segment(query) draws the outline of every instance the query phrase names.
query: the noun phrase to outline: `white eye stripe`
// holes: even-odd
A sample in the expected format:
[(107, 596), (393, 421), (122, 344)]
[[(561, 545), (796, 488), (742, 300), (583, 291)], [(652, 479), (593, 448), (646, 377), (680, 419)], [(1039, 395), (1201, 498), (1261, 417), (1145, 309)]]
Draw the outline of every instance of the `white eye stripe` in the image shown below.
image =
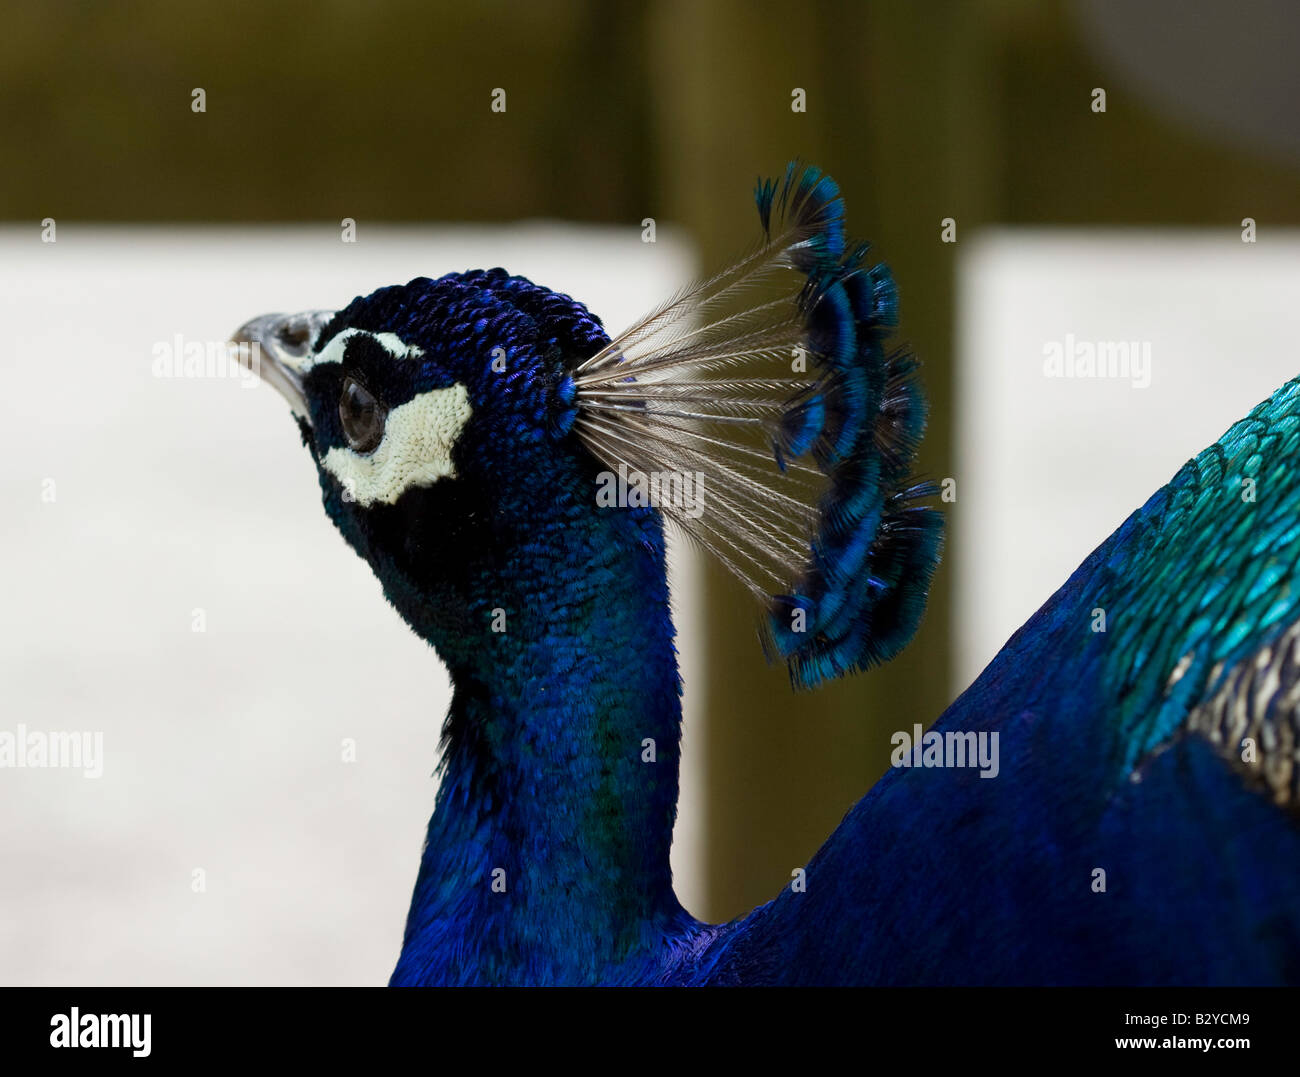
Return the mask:
[(322, 466), (341, 482), (348, 497), (365, 507), (378, 503), (393, 504), (407, 489), (429, 486), (440, 479), (456, 477), (451, 452), (472, 413), (466, 385), (457, 383), (448, 387), (425, 392), (390, 410), (386, 419), (383, 438), (374, 452), (363, 456), (348, 448), (331, 447), (322, 459)]
[(366, 336), (380, 344), (392, 358), (399, 360), (412, 360), (422, 358), (425, 353), (419, 347), (405, 344), (396, 334), (390, 332), (374, 333), (351, 327), (333, 337), (320, 352), (307, 355), (297, 367), (303, 376), (316, 366), (342, 362), (348, 341), (359, 336)]

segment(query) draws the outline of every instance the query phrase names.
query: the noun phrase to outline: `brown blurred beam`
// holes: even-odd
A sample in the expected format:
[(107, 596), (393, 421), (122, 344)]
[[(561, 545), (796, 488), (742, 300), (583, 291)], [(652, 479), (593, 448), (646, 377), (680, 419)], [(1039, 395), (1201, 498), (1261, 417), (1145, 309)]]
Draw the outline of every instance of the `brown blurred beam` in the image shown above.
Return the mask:
[[(920, 353), (934, 415), (920, 467), (935, 478), (952, 474), (950, 421), (954, 248), (940, 243), (940, 220), (956, 216), (961, 238), (986, 215), (993, 150), (988, 111), (992, 94), (978, 6), (962, 3), (789, 5), (667, 0), (656, 8), (652, 69), (663, 183), (670, 209), (699, 239), (706, 269), (743, 249), (756, 235), (757, 221), (748, 195), (757, 174), (772, 174), (797, 155), (830, 170), (846, 194), (851, 233), (872, 239), (901, 282), (903, 337)], [(703, 696), (707, 782), (707, 908), (691, 910), (712, 920), (724, 920), (774, 896), (887, 766), (891, 732), (934, 720), (949, 700), (949, 580), (941, 569), (925, 624), (911, 648), (889, 667), (808, 693), (793, 694), (785, 670), (766, 666), (756, 641), (754, 605), (730, 579), (712, 569), (707, 576), (708, 682), (687, 687)], [(807, 90), (807, 114), (791, 111), (791, 90)]]

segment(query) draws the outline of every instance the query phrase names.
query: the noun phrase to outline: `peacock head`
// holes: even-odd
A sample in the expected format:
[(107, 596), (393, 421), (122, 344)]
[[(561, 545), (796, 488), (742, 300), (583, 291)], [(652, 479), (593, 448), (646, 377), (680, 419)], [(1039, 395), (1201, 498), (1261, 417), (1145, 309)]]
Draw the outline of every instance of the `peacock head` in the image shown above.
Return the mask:
[(233, 335), (246, 361), (286, 399), (317, 467), (325, 509), (350, 544), (371, 564), (398, 610), (425, 638), (465, 637), (475, 603), (501, 600), (501, 589), (523, 544), (536, 541), (548, 520), (574, 519), (595, 508), (591, 494), (595, 461), (575, 451), (568, 436), (576, 416), (573, 357), (590, 355), (609, 341), (598, 320), (575, 300), (497, 269), (417, 279), (356, 298), (342, 310), (263, 315), (248, 322)]
[(448, 658), (457, 647), (472, 655), (488, 610), (507, 592), (527, 606), (526, 583), (541, 586), (555, 575), (597, 573), (654, 588), (663, 569), (662, 519), (668, 518), (736, 575), (764, 604), (763, 636), (771, 654), (787, 660), (800, 687), (887, 659), (912, 637), (941, 544), (941, 518), (918, 501), (933, 490), (908, 478), (926, 414), (910, 354), (883, 347), (895, 320), (896, 296), (888, 270), (866, 263), (867, 246), (845, 243), (839, 187), (819, 170), (791, 165), (782, 180), (759, 183), (757, 199), (765, 237), (759, 249), (661, 307), (612, 341), (582, 303), (495, 268), (382, 288), (339, 311), (257, 317), (234, 336), (288, 402), (318, 469), (326, 510), (351, 545), (370, 563), (398, 611)]

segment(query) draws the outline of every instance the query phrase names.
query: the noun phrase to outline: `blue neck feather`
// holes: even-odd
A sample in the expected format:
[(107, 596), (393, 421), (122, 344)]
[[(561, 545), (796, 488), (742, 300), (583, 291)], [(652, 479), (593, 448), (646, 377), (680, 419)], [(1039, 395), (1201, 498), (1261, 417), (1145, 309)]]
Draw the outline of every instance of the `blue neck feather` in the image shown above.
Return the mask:
[[(442, 777), (394, 982), (588, 982), (617, 978), (619, 967), (645, 966), (651, 947), (691, 923), (672, 892), (668, 853), (677, 800), (681, 709), (660, 522), (652, 512), (596, 511), (578, 499), (590, 496), (591, 482), (569, 483), (566, 476), (547, 490), (575, 490), (539, 519), (540, 504), (508, 518), (531, 520), (528, 537), (519, 537), (510, 572), (480, 565), (473, 594), (460, 596), (471, 615), (457, 621), (454, 635), (432, 624), (426, 636), (448, 662), (456, 691), (445, 731)], [(585, 572), (557, 574), (554, 565), (585, 564)]]

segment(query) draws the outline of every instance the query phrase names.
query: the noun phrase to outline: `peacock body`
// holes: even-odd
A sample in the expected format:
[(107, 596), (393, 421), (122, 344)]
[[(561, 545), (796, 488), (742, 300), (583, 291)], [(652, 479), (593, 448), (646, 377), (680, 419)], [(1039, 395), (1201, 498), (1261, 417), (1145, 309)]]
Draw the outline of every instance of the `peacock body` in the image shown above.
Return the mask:
[(807, 866), (804, 883), (729, 925), (700, 924), (673, 895), (668, 854), (677, 801), (681, 705), (665, 566), (666, 519), (728, 567), (763, 603), (762, 642), (800, 689), (886, 661), (913, 636), (941, 545), (941, 518), (909, 472), (926, 417), (911, 355), (886, 346), (898, 309), (890, 274), (844, 237), (841, 194), (827, 175), (795, 166), (756, 193), (765, 239), (749, 256), (679, 295), (613, 341), (581, 303), (496, 269), (382, 288), (339, 311), (256, 318), (236, 335), (290, 405), (318, 470), (326, 513), (376, 574), (390, 603), (447, 663), (455, 693), (444, 726), (440, 784), (392, 984), (1276, 983), (1300, 981), (1300, 874), (1296, 559), (1300, 383), (1290, 382), (1181, 470), (1076, 571), (923, 738), (940, 751), (997, 744), (997, 767), (929, 766), (921, 743), (865, 795)]

